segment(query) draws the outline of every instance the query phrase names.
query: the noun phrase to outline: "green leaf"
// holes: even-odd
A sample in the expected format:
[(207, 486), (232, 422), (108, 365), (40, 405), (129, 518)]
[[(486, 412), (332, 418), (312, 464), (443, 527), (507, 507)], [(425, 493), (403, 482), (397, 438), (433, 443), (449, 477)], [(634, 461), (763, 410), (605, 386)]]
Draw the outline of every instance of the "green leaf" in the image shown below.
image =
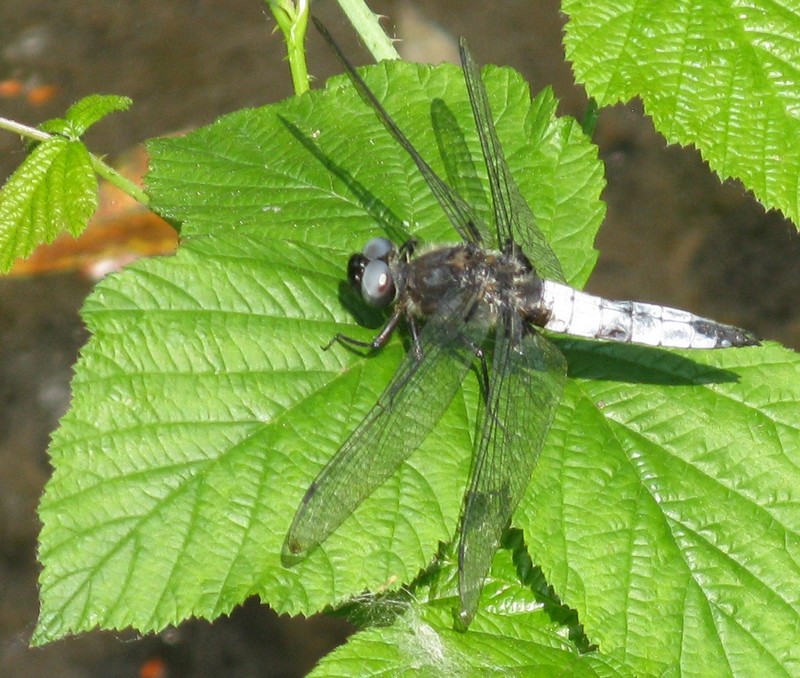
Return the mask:
[[(311, 675), (316, 678), (346, 676), (471, 676), (488, 675), (618, 677), (634, 676), (617, 658), (595, 651), (581, 654), (568, 637), (568, 629), (553, 622), (541, 604), (519, 605), (525, 599), (532, 601), (531, 591), (522, 586), (506, 551), (501, 551), (495, 561), (489, 587), (495, 587), (499, 593), (493, 596), (488, 609), (480, 612), (467, 633), (454, 632), (449, 609), (441, 605), (421, 602), (413, 599), (396, 605), (403, 610), (391, 626), (374, 628), (357, 634), (344, 645), (322, 660)], [(376, 606), (379, 615), (382, 601), (366, 602), (365, 607)], [(453, 597), (448, 601), (451, 607), (455, 601)]]
[(76, 237), (84, 230), (98, 206), (97, 183), (91, 156), (80, 138), (90, 126), (112, 112), (127, 109), (132, 102), (127, 97), (108, 95), (92, 95), (82, 99), (69, 108), (65, 117), (50, 120), (42, 124), (40, 128), (55, 135), (37, 144), (0, 191), (0, 272), (7, 272), (17, 258), (29, 255), (39, 244), (51, 242), (65, 230)]
[[(270, 239), (293, 239), (337, 248), (348, 255), (375, 234), (414, 235), (424, 242), (454, 242), (457, 236), (410, 159), (406, 157), (344, 78), (331, 79), (325, 92), (313, 92), (265, 109), (236, 113), (180, 139), (167, 139), (150, 142), (151, 170), (147, 180), (156, 210), (181, 224), (184, 237), (228, 232)], [(496, 91), (492, 105), (508, 160), (537, 217), (538, 224), (562, 260), (568, 280), (579, 286), (585, 284), (597, 258), (592, 244), (606, 209), (598, 196), (605, 183), (595, 147), (589, 145), (573, 119), (554, 120), (556, 102), (551, 91), (546, 89), (531, 103), (528, 85), (513, 70), (488, 67), (483, 75)], [(436, 99), (442, 97), (460, 122), (481, 179), (486, 177), (460, 69), (449, 67), (423, 69), (418, 76), (416, 66), (386, 62), (371, 72), (380, 97), (403, 129), (442, 176), (446, 174), (430, 123)], [(487, 206), (478, 206), (480, 213), (489, 213)]]
[[(50, 447), (55, 471), (41, 503), (42, 609), (34, 643), (95, 627), (155, 630), (193, 615), (213, 619), (254, 593), (280, 612), (311, 613), (366, 591), (389, 590), (411, 581), (423, 610), (412, 609), (383, 637), (416, 643), (420, 617), (444, 639), (449, 658), (483, 642), (521, 660), (482, 649), (489, 663), (529, 670), (528, 661), (610, 675), (632, 674), (756, 675), (755, 665), (792, 676), (798, 665), (798, 449), (800, 365), (796, 355), (779, 347), (686, 353), (558, 339), (569, 361), (571, 379), (531, 486), (514, 520), (557, 595), (578, 613), (588, 638), (603, 651), (586, 659), (556, 638), (566, 628), (541, 614), (498, 555), (478, 616), (465, 637), (452, 635), (447, 568), (417, 577), (455, 531), (471, 453), (480, 388), (473, 374), (425, 445), (309, 558), (292, 570), (280, 566), (280, 547), (298, 502), (314, 476), (373, 404), (402, 357), (402, 336), (374, 356), (361, 357), (339, 346), (320, 350), (335, 332), (370, 338), (382, 319), (366, 313), (343, 282), (347, 256), (374, 235), (412, 233), (427, 243), (454, 241), (455, 235), (414, 167), (346, 83), (338, 78), (327, 89), (261, 109), (234, 114), (183, 138), (152, 142), (149, 186), (155, 208), (183, 225), (184, 246), (175, 257), (138, 263), (99, 285), (83, 312), (92, 336), (76, 368), (73, 403)], [(591, 244), (602, 215), (602, 177), (596, 154), (573, 121), (555, 118), (555, 101), (547, 91), (531, 103), (525, 83), (508, 69), (486, 69), (484, 77), (510, 167), (573, 283), (582, 284), (595, 262)], [(438, 97), (451, 109), (475, 158), (480, 156), (461, 75), (454, 67), (424, 68), (395, 63), (364, 70), (370, 86), (437, 172), (444, 168), (430, 126), (431, 100)], [(389, 666), (410, 666), (409, 654), (396, 647)]]
[(524, 636), (506, 616), (495, 628), (462, 634), (446, 627), (438, 616), (428, 620), (425, 615), (412, 609), (401, 622), (389, 628), (377, 628), (357, 634), (344, 645), (322, 660), (320, 664), (310, 675), (314, 678), (330, 678), (355, 676), (428, 676), (432, 678), (452, 676), (504, 675), (548, 678), (559, 675), (584, 678), (607, 678), (633, 676), (618, 661), (596, 654), (578, 655), (564, 638), (553, 632), (532, 632), (523, 626)]
[(640, 96), (656, 127), (670, 142), (696, 146), (713, 169), (723, 178), (738, 177), (767, 208), (778, 208), (796, 223), (800, 223), (797, 183), (800, 162), (800, 14), (792, 3), (722, 3), (711, 0), (666, 2), (584, 2), (565, 0), (563, 8), (570, 18), (565, 35), (567, 58), (572, 62), (577, 80), (585, 85), (588, 94), (604, 106)]
[(519, 533), (512, 530), (495, 559), (484, 589), (484, 604), (466, 634), (452, 630), (453, 612), (457, 597), (457, 565), (445, 556), (435, 574), (423, 576), (411, 595), (380, 595), (359, 600), (359, 617), (355, 620), (362, 626), (376, 626), (381, 628), (356, 634), (348, 643), (321, 661), (312, 676), (386, 675), (403, 676), (415, 671), (432, 676), (454, 675), (595, 676), (633, 676), (618, 659), (582, 642), (580, 628), (576, 626), (574, 613), (561, 606), (543, 580), (539, 570), (533, 568)]
[(607, 652), (621, 652), (638, 675), (796, 675), (800, 661), (798, 641), (800, 566), (800, 443), (800, 361), (797, 354), (773, 345), (758, 349), (668, 353), (629, 346), (626, 351), (587, 342), (564, 342), (572, 377), (529, 493), (517, 513), (514, 524), (524, 529), (531, 554), (562, 599), (576, 609), (589, 637)]
[(17, 257), (28, 256), (38, 244), (51, 241), (65, 229), (75, 236), (82, 231), (97, 207), (97, 183), (89, 153), (81, 142), (69, 140), (59, 135), (38, 144), (0, 191), (0, 272), (8, 271)]
[[(329, 88), (267, 108), (234, 114), (183, 138), (151, 143), (152, 171), (147, 180), (157, 209), (183, 223), (184, 246), (175, 257), (141, 262), (102, 282), (87, 302), (83, 316), (93, 335), (76, 366), (73, 403), (50, 447), (55, 472), (41, 504), (42, 610), (36, 643), (95, 626), (157, 629), (192, 615), (214, 618), (255, 592), (281, 612), (309, 612), (390, 580), (396, 584), (413, 579), (455, 527), (471, 446), (465, 404), (458, 401), (411, 466), (377, 492), (348, 523), (303, 565), (291, 571), (280, 566), (280, 546), (305, 487), (375, 400), (403, 353), (400, 339), (369, 360), (339, 347), (320, 349), (338, 329), (366, 337), (375, 330), (358, 326), (349, 308), (363, 316), (360, 304), (341, 292), (348, 254), (385, 229), (410, 231), (428, 243), (457, 237), (413, 166), (354, 92), (337, 79)], [(587, 277), (596, 256), (590, 245), (602, 216), (602, 172), (594, 150), (571, 121), (554, 119), (555, 102), (548, 92), (531, 104), (528, 88), (515, 72), (492, 68), (486, 75), (500, 132), (519, 182), (563, 256), (567, 274), (579, 282)], [(441, 97), (454, 112), (476, 157), (479, 149), (461, 73), (453, 67), (419, 68), (397, 63), (370, 69), (368, 80), (429, 159), (441, 166), (430, 124), (431, 99)]]
[(64, 118), (58, 118), (47, 121), (40, 126), (44, 131), (65, 136), (71, 140), (76, 141), (80, 139), (90, 127), (112, 113), (127, 110), (132, 104), (132, 100), (127, 97), (116, 95), (96, 95), (84, 97), (69, 108)]

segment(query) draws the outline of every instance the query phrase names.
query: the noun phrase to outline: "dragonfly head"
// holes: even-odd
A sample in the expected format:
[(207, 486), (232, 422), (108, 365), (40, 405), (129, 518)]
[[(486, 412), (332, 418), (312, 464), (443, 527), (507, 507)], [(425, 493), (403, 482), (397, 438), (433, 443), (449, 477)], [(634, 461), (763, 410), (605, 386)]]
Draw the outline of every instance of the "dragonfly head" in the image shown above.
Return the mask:
[(376, 237), (369, 240), (361, 252), (352, 255), (348, 262), (348, 278), (351, 284), (361, 295), (365, 302), (372, 306), (379, 307), (385, 307), (395, 300), (397, 292), (394, 279), (389, 264), (389, 259), (397, 252), (394, 244), (388, 239), (381, 237)]

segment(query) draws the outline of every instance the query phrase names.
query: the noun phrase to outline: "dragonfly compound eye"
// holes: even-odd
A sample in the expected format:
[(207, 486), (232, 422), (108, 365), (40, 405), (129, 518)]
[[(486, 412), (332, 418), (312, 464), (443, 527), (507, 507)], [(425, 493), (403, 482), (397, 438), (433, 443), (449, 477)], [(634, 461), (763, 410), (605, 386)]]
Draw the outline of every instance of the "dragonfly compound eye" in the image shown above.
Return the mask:
[(370, 261), (367, 257), (360, 253), (355, 253), (350, 258), (348, 262), (347, 272), (348, 278), (353, 288), (360, 291), (363, 277), (365, 269), (370, 262)]
[(376, 259), (368, 263), (363, 272), (361, 283), (361, 290), (362, 296), (367, 303), (374, 306), (381, 307), (386, 306), (394, 300), (396, 290), (392, 276), (389, 267), (386, 262)]
[(362, 254), (370, 260), (381, 259), (386, 260), (389, 254), (394, 248), (394, 244), (386, 238), (382, 237), (374, 237), (367, 242), (362, 251)]

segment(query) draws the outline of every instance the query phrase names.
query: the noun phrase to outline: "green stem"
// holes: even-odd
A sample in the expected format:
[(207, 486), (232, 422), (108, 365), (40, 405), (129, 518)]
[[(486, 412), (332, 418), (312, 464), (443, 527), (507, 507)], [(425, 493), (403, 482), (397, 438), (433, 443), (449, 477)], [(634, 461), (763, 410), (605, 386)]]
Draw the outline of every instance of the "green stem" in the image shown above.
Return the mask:
[(48, 133), (40, 130), (6, 118), (0, 117), (0, 129), (4, 129), (21, 136), (29, 138), (36, 141), (45, 141), (52, 136)]
[(92, 165), (95, 172), (110, 183), (126, 193), (143, 205), (148, 206), (150, 201), (149, 197), (138, 185), (122, 175), (112, 167), (93, 154), (91, 153)]
[(284, 36), (287, 48), (287, 53), (295, 94), (301, 95), (309, 89), (309, 79), (305, 55), (305, 38), (310, 10), (309, 0), (266, 0), (268, 6)]
[[(145, 206), (149, 204), (149, 196), (137, 185), (122, 175), (94, 154), (90, 154), (94, 171), (100, 176), (119, 188)], [(34, 141), (45, 142), (50, 139), (53, 135), (43, 131), (6, 118), (0, 117), (0, 129), (4, 129)]]
[(376, 61), (387, 60), (396, 60), (400, 57), (394, 46), (393, 41), (389, 38), (381, 27), (377, 15), (370, 10), (363, 0), (338, 0), (340, 6), (366, 46)]

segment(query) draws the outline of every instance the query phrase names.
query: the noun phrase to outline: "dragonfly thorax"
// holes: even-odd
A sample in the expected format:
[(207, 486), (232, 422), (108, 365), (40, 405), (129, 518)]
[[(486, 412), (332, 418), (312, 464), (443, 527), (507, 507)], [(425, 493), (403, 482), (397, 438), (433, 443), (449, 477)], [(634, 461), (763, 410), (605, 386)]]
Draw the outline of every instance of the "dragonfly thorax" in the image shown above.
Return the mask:
[(396, 264), (396, 279), (399, 280), (397, 302), (403, 305), (406, 312), (417, 316), (428, 317), (442, 310), (441, 305), (456, 297), (462, 297), (464, 289), (470, 291), (474, 299), (471, 321), (494, 325), (499, 317), (507, 311), (517, 313), (529, 321), (530, 309), (538, 304), (541, 298), (541, 280), (523, 254), (509, 250), (501, 252), (483, 249), (474, 243), (463, 243), (458, 245), (442, 246), (427, 251), (407, 263), (401, 261)]

